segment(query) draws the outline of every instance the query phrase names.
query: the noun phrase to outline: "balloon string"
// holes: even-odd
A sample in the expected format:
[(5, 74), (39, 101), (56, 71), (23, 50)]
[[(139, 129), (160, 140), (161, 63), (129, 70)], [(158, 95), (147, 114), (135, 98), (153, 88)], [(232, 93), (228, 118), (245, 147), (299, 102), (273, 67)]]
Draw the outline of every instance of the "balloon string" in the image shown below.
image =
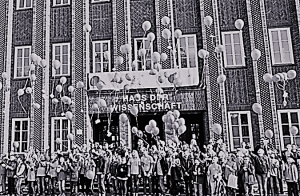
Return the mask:
[(18, 100), (24, 112), (27, 113), (20, 100), (20, 97), (18, 95)]
[(27, 85), (28, 81), (28, 79), (27, 79), (23, 89), (25, 89)]
[(57, 115), (56, 112), (56, 107), (57, 107), (55, 103), (54, 107), (55, 117)]
[(61, 99), (62, 97), (61, 93), (59, 93), (60, 99), (62, 110), (62, 112), (64, 112), (64, 108), (63, 103)]
[(137, 115), (135, 115), (136, 120), (137, 128), (139, 128)]

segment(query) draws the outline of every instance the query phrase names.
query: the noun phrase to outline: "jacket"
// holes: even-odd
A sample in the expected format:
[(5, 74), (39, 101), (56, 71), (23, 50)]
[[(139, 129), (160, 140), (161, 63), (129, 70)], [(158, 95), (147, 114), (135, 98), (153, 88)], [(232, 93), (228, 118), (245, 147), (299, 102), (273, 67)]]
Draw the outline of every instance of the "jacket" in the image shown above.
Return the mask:
[(256, 174), (267, 174), (270, 170), (270, 162), (268, 157), (266, 156), (264, 156), (260, 157), (252, 153), (250, 153), (251, 157), (252, 157), (255, 169)]
[[(168, 171), (168, 168), (167, 163), (165, 159), (166, 158), (161, 158), (157, 160), (161, 161), (158, 163), (160, 163), (163, 175), (166, 175)], [(153, 171), (156, 172), (157, 172), (157, 165), (158, 161), (156, 161), (154, 165)]]
[(14, 177), (16, 175), (16, 171), (17, 165), (16, 161), (10, 161), (7, 168), (7, 177)]
[(181, 156), (179, 157), (181, 164), (182, 169), (185, 176), (185, 172), (186, 172), (190, 175), (191, 175), (193, 170), (192, 171), (193, 167), (193, 161), (190, 155), (189, 155), (187, 159), (186, 159)]
[(296, 165), (294, 164), (288, 165), (290, 164), (285, 164), (284, 170), (285, 180), (288, 182), (297, 182), (298, 180), (298, 170)]

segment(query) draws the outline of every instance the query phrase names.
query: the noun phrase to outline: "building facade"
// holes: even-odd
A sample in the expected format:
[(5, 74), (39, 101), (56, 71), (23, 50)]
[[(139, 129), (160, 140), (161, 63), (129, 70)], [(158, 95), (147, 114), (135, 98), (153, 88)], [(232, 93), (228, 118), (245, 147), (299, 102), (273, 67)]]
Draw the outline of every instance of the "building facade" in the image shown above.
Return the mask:
[[(274, 134), (269, 143), (279, 149), (284, 149), (286, 144), (293, 143), (300, 145), (300, 136), (298, 132), (294, 137), (289, 130), (293, 126), (299, 127), (300, 116), (299, 101), (299, 77), (287, 80), (291, 76), (284, 74), (279, 82), (264, 82), (265, 74), (289, 73), (290, 69), (299, 73), (299, 47), (300, 19), (299, 0), (228, 0), (224, 1), (210, 0), (13, 0), (0, 1), (0, 73), (2, 73), (2, 93), (0, 93), (1, 121), (1, 152), (15, 151), (21, 153), (32, 147), (42, 150), (49, 147), (53, 151), (59, 149), (66, 152), (74, 143), (79, 145), (86, 144), (92, 139), (96, 141), (118, 142), (121, 138), (127, 141), (129, 146), (135, 146), (137, 137), (131, 133), (131, 128), (136, 126), (143, 131), (151, 119), (155, 120), (160, 131), (159, 136), (165, 138), (165, 125), (162, 121), (162, 116), (170, 110), (178, 109), (186, 122), (187, 131), (179, 137), (188, 142), (194, 137), (202, 147), (210, 140), (222, 138), (228, 145), (229, 149), (233, 151), (244, 141), (254, 146), (258, 145), (268, 129)], [(158, 65), (153, 60), (153, 52), (166, 53), (166, 59)], [(181, 85), (175, 86), (166, 76), (173, 75), (181, 80)], [(200, 49), (208, 50), (209, 56), (203, 59), (197, 56)], [(258, 102), (262, 109), (261, 115), (254, 112), (252, 106)], [(93, 108), (100, 99), (105, 101), (107, 107)], [(139, 110), (137, 117), (131, 114), (130, 109), (134, 104)], [(132, 48), (127, 52), (120, 51), (120, 47), (128, 43)], [(125, 123), (120, 121), (120, 113), (126, 113), (129, 120)], [(221, 135), (213, 131), (216, 124), (222, 125)], [(143, 25), (146, 20), (152, 25), (145, 32)], [(151, 135), (144, 133), (144, 139), (151, 143)], [(261, 52), (259, 58), (255, 59), (255, 48)], [(170, 19), (170, 23), (161, 22), (166, 15)], [(165, 28), (172, 32), (168, 40), (165, 32)], [(75, 136), (73, 143), (68, 137), (71, 132)], [(160, 72), (153, 71), (154, 66), (161, 66)], [(220, 75), (226, 75), (225, 82), (220, 81)], [(182, 35), (177, 37), (177, 29), (181, 29)], [(150, 36), (151, 32), (155, 37), (154, 41)], [(221, 44), (221, 53), (217, 50)], [(38, 62), (32, 66), (32, 60)], [(39, 56), (32, 57), (32, 53)]]

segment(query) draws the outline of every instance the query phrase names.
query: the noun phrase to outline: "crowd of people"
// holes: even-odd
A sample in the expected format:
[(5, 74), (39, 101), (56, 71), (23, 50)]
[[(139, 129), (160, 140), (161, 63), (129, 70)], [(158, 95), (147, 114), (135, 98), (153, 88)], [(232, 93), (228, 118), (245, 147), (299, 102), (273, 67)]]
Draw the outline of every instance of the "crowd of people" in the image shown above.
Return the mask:
[(283, 192), (283, 184), (287, 182), (288, 190), (288, 195), (298, 195), (299, 186), (300, 154), (295, 145), (287, 145), (287, 150), (282, 153), (268, 147), (267, 140), (261, 145), (252, 151), (250, 146), (243, 141), (240, 148), (233, 152), (229, 152), (225, 143), (220, 139), (215, 142), (211, 140), (209, 144), (200, 149), (193, 138), (190, 143), (182, 142), (164, 141), (157, 139), (154, 145), (149, 145), (142, 140), (138, 141), (137, 148), (131, 151), (122, 140), (118, 146), (90, 141), (90, 145), (73, 145), (73, 149), (66, 153), (56, 152), (50, 153), (48, 148), (43, 152), (30, 148), (26, 154), (21, 156), (14, 153), (2, 154), (0, 161), (0, 182), (3, 195), (22, 195), (22, 186), (28, 186), (28, 195), (65, 195), (66, 181), (72, 194), (93, 195), (97, 193), (102, 196), (107, 194), (119, 196), (124, 196), (128, 195), (137, 196), (140, 191), (145, 195), (164, 195), (169, 194), (175, 196), (183, 193), (187, 196), (195, 196), (206, 195), (219, 196), (223, 195), (234, 196), (238, 194), (242, 196), (248, 196), (254, 194), (253, 185), (257, 183), (260, 196), (277, 195)]

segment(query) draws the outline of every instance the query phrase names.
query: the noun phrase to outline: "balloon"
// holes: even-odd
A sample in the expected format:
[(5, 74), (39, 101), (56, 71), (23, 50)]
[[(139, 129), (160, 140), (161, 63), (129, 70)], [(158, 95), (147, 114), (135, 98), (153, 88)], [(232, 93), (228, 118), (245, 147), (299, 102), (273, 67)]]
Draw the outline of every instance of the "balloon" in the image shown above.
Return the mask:
[(162, 62), (166, 61), (168, 57), (166, 53), (162, 53), (160, 56), (160, 58), (161, 62)]
[(125, 123), (128, 119), (127, 115), (125, 113), (121, 113), (123, 114), (120, 114), (120, 119), (122, 123)]
[(53, 98), (55, 99), (52, 99), (52, 103), (55, 105), (59, 102), (57, 98)]
[(85, 24), (84, 27), (84, 31), (87, 32), (91, 32), (92, 28), (91, 25), (87, 24)]
[(162, 32), (163, 39), (164, 38), (168, 40), (171, 38), (171, 31), (168, 29), (164, 29)]
[(207, 58), (209, 54), (209, 52), (203, 49), (200, 49), (198, 52), (198, 56), (203, 59), (203, 58)]
[(68, 111), (65, 113), (65, 115), (68, 120), (72, 120), (73, 116), (72, 112)]
[(67, 78), (65, 77), (61, 77), (60, 80), (61, 84), (65, 84), (67, 82)]
[(174, 82), (173, 82), (176, 87), (178, 87), (182, 85), (183, 84), (183, 80), (180, 78), (178, 77), (174, 79)]
[(215, 124), (212, 125), (212, 131), (216, 134), (220, 135), (222, 131), (222, 128), (220, 124), (215, 123)]
[(285, 74), (281, 73), (276, 74), (278, 75), (280, 79), (278, 80), (280, 81), (284, 81), (284, 75)]
[(287, 73), (287, 78), (290, 79), (294, 79), (296, 76), (296, 71), (294, 70), (289, 70)]
[(79, 81), (78, 83), (77, 81), (76, 88), (80, 89), (84, 87), (84, 83), (81, 81)]
[(56, 138), (56, 142), (57, 144), (61, 144), (62, 142), (61, 138)]
[(134, 98), (136, 101), (140, 101), (141, 99), (141, 95), (140, 94), (136, 94), (135, 93)]
[(131, 51), (131, 45), (129, 44), (125, 44), (124, 46), (125, 54), (129, 54)]
[(156, 93), (159, 94), (163, 94), (164, 92), (162, 88), (160, 87), (159, 86), (156, 90)]
[(282, 72), (283, 76), (284, 76), (283, 79), (283, 80), (287, 80), (288, 79), (287, 74), (286, 72)]
[(95, 174), (92, 170), (88, 170), (86, 173), (86, 177), (90, 180), (93, 180), (95, 175)]
[(111, 113), (115, 110), (114, 109), (112, 105), (111, 104), (108, 108), (108, 112)]
[(42, 62), (40, 63), (42, 68), (46, 68), (47, 66), (47, 61), (44, 59), (40, 61)]
[(135, 116), (139, 115), (138, 114), (138, 110), (137, 106), (133, 105), (130, 109), (131, 114)]
[(152, 75), (156, 75), (157, 74), (157, 70), (155, 69), (151, 69), (150, 73), (148, 74)]
[(290, 133), (294, 136), (298, 134), (298, 128), (295, 126), (293, 126), (289, 128)]
[(170, 22), (170, 18), (166, 16), (164, 16), (161, 20), (162, 25), (168, 25)]
[(124, 87), (124, 91), (129, 91), (130, 89), (130, 88), (129, 84), (125, 84)]
[(3, 86), (2, 82), (0, 82), (0, 90), (1, 90)]
[(132, 133), (135, 134), (139, 131), (138, 130), (137, 127), (132, 127)]
[(213, 21), (212, 17), (210, 16), (206, 16), (204, 19), (204, 24), (207, 26), (211, 26), (211, 25)]
[(29, 67), (30, 70), (35, 70), (35, 64), (30, 64)]
[(257, 103), (254, 103), (252, 106), (253, 111), (259, 115), (263, 114), (262, 113), (262, 108), (261, 104)]
[(172, 111), (168, 111), (167, 114), (168, 115), (173, 115), (173, 112)]
[(38, 56), (34, 53), (30, 54), (29, 57), (30, 61), (36, 61)]
[(244, 21), (241, 19), (237, 19), (235, 22), (235, 26), (238, 30), (242, 30), (244, 25)]
[(167, 122), (168, 118), (168, 116), (167, 115), (163, 115), (162, 118), (162, 120), (165, 124)]
[(34, 109), (39, 109), (40, 108), (40, 104), (36, 103), (32, 103), (34, 104), (32, 105)]
[(173, 135), (174, 133), (174, 131), (170, 129), (165, 129), (165, 133), (168, 135)]
[(172, 126), (172, 124), (168, 122), (167, 124), (166, 122), (166, 128), (169, 129), (173, 129)]
[(222, 53), (225, 49), (224, 45), (217, 45), (215, 49), (216, 52), (218, 53)]
[(180, 126), (183, 125), (185, 125), (185, 119), (184, 118), (180, 118), (178, 122)]
[(173, 117), (174, 115), (175, 119), (179, 118), (180, 114), (181, 113), (177, 110), (174, 110), (173, 113)]
[(277, 74), (275, 74), (272, 78), (273, 82), (279, 82), (280, 80), (280, 76)]
[(73, 91), (74, 93), (75, 88), (73, 86), (69, 86), (68, 89), (68, 91), (72, 93)]
[(158, 72), (160, 70), (162, 66), (161, 65), (160, 63), (155, 63), (153, 66), (153, 68), (157, 70)]
[(56, 70), (60, 68), (61, 66), (61, 65), (60, 61), (56, 60), (54, 60), (53, 63), (54, 70), (55, 68)]
[(151, 133), (156, 136), (159, 134), (159, 129), (160, 128), (156, 127), (154, 129), (153, 128)]
[(35, 74), (31, 74), (30, 77), (31, 82), (32, 81), (36, 81), (36, 77), (37, 78)]
[(251, 56), (254, 61), (256, 61), (260, 58), (261, 54), (261, 51), (257, 49), (255, 49), (251, 52)]
[(273, 133), (272, 130), (266, 130), (265, 132), (265, 136), (269, 139), (271, 139), (273, 137)]
[(105, 51), (104, 53), (104, 57), (106, 60), (110, 60), (110, 52), (109, 51)]
[(156, 121), (152, 119), (152, 120), (149, 121), (149, 125), (153, 128), (157, 126), (157, 122)]
[(176, 29), (174, 33), (174, 37), (178, 39), (182, 36), (182, 31), (180, 29)]
[(148, 32), (147, 39), (150, 43), (151, 42), (155, 40), (155, 34), (151, 32), (149, 34)]
[(62, 102), (66, 104), (68, 101), (69, 97), (65, 96), (64, 95), (61, 99)]
[(175, 121), (175, 117), (173, 115), (169, 115), (168, 118), (168, 122), (170, 123), (174, 123)]
[(31, 94), (32, 92), (32, 88), (31, 87), (27, 87), (25, 91), (27, 94)]
[(19, 97), (20, 96), (24, 95), (24, 89), (19, 89), (17, 93)]
[(155, 52), (153, 53), (151, 58), (154, 63), (156, 63), (160, 61), (160, 54), (157, 52)]
[(62, 87), (61, 85), (57, 85), (56, 87), (56, 91), (60, 93), (61, 93), (63, 88)]
[(142, 138), (144, 134), (143, 133), (140, 129), (137, 134), (138, 137)]
[(125, 78), (129, 81), (133, 80), (132, 79), (132, 77), (130, 73), (127, 73), (125, 76)]
[(116, 63), (116, 65), (121, 65), (124, 61), (123, 57), (119, 56), (118, 56), (115, 61)]
[(162, 83), (165, 81), (165, 78), (162, 76), (158, 76), (158, 80), (161, 84)]
[(19, 142), (16, 142), (16, 140), (13, 144), (14, 148), (19, 148)]
[(146, 125), (145, 127), (145, 131), (148, 133), (151, 133), (152, 127), (150, 125)]
[(140, 49), (139, 50), (139, 56), (145, 56), (146, 54), (146, 49), (142, 48)]
[(92, 106), (92, 110), (97, 111), (98, 111), (99, 107), (97, 103), (94, 103)]
[(150, 30), (151, 26), (151, 23), (149, 21), (145, 21), (142, 25), (142, 27), (145, 32), (149, 30)]
[(99, 81), (101, 82), (99, 82), (96, 84), (98, 91), (101, 91), (102, 90), (104, 86), (103, 82)]
[(8, 79), (8, 75), (7, 72), (3, 72), (2, 75), (3, 80), (4, 79)]
[(138, 62), (139, 61), (135, 60), (132, 62), (132, 67), (135, 68), (137, 68), (138, 64)]
[(172, 74), (168, 77), (168, 81), (171, 83), (173, 83), (175, 78), (176, 73), (173, 74)]
[[(175, 121), (172, 125), (172, 127), (175, 131), (176, 130), (179, 128), (179, 124), (176, 122)], [(184, 126), (183, 124), (182, 126)]]
[(103, 99), (99, 99), (99, 107), (107, 107), (107, 104), (105, 100)]
[(186, 127), (185, 125), (181, 125), (178, 129), (178, 134), (181, 135), (185, 132), (187, 128)]
[(67, 136), (67, 139), (71, 140), (69, 141), (74, 141), (74, 134), (73, 133), (69, 133)]
[(226, 81), (226, 76), (224, 74), (220, 74), (222, 75), (219, 75), (217, 79), (217, 83), (221, 84), (222, 83)]
[(264, 74), (263, 78), (265, 82), (269, 82), (269, 83), (273, 81), (272, 78), (273, 77), (272, 74), (268, 73), (267, 73), (265, 74)]

